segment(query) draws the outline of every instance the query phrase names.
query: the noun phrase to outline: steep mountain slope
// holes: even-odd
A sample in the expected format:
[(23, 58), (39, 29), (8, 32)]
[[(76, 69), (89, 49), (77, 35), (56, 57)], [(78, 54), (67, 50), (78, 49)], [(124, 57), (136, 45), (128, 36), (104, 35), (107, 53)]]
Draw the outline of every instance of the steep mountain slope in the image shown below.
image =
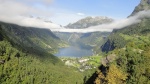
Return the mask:
[(10, 44), (10, 42), (3, 40), (4, 41), (0, 41), (0, 83), (3, 84), (62, 84), (66, 83), (65, 84), (69, 83), (70, 84), (83, 83), (82, 78), (83, 80), (83, 75), (74, 69), (70, 67), (65, 66), (58, 58), (51, 55), (47, 53), (43, 52), (42, 53), (40, 56), (41, 58), (35, 54), (25, 53), (24, 52), (17, 49)]
[(135, 8), (131, 15), (131, 16), (136, 14), (137, 12), (145, 10), (149, 10), (150, 8), (150, 0), (141, 0), (140, 4), (137, 6)]
[(56, 51), (56, 49), (60, 46), (58, 46), (60, 42), (61, 42), (59, 38), (54, 35), (50, 30), (46, 29), (32, 28), (20, 26), (14, 24), (10, 24), (1, 22), (0, 25), (0, 34), (2, 38), (2, 40), (9, 41), (12, 46), (20, 51), (34, 55), (41, 59), (45, 59), (49, 54), (49, 58), (50, 58), (52, 63), (57, 63), (57, 61), (60, 62), (60, 60), (56, 57), (51, 54), (51, 52)]
[[(107, 54), (101, 59), (102, 63), (102, 65), (100, 65), (99, 70), (94, 73), (91, 77), (86, 83), (87, 84), (149, 84), (150, 82), (150, 59), (150, 35), (149, 31), (150, 29), (150, 18), (144, 18), (140, 23), (132, 25), (122, 29), (114, 30), (107, 39), (108, 39), (102, 47), (101, 47), (103, 51), (107, 52)], [(148, 4), (146, 3), (150, 1), (148, 0), (142, 0), (140, 4), (135, 8), (136, 13), (137, 12), (142, 11), (140, 10), (137, 11), (137, 8), (143, 9), (144, 10), (148, 10), (147, 6)], [(141, 4), (145, 4), (141, 8)]]
[[(149, 21), (150, 23), (150, 18), (143, 18), (141, 22), (137, 24), (132, 25), (121, 29), (113, 30), (112, 34), (111, 34), (105, 44), (101, 47), (102, 51), (104, 51), (109, 52), (107, 51), (112, 50), (116, 48), (120, 48), (124, 47), (126, 43), (124, 39), (123, 40), (122, 36), (118, 35), (118, 33), (121, 33), (129, 35), (135, 35), (133, 34), (138, 35), (139, 35), (143, 34), (141, 35), (148, 34), (150, 31), (150, 26)], [(131, 16), (138, 12), (145, 10), (149, 10), (150, 8), (149, 0), (141, 0), (141, 3), (138, 5), (130, 16)]]
[(76, 46), (79, 47), (84, 48), (88, 49), (86, 48), (90, 49), (94, 48), (95, 53), (97, 53), (101, 50), (99, 50), (99, 46), (101, 46), (105, 41), (103, 40), (107, 40), (106, 37), (111, 33), (109, 32), (99, 32), (85, 33), (65, 33), (55, 32), (54, 34), (60, 38), (61, 40), (65, 41), (72, 46)]
[(113, 21), (113, 19), (111, 18), (106, 17), (102, 16), (92, 17), (89, 16), (89, 17), (84, 18), (72, 24), (71, 23), (66, 26), (66, 28), (75, 28), (73, 29), (80, 28), (86, 28), (92, 26), (96, 26), (97, 25), (109, 23)]
[(6, 37), (9, 41), (11, 41), (12, 44), (16, 46), (17, 45), (23, 49), (23, 48), (27, 48), (23, 50), (27, 51), (27, 49), (29, 53), (30, 49), (33, 53), (34, 51), (34, 49), (38, 49), (45, 50), (51, 52), (55, 50), (59, 47), (59, 43), (61, 43), (59, 38), (54, 35), (50, 30), (46, 29), (33, 28), (18, 26), (18, 25), (3, 23), (1, 21), (0, 26), (0, 28), (1, 32), (5, 38)]
[(58, 45), (60, 41), (60, 39), (53, 34), (50, 30), (45, 29), (41, 29), (25, 27), (19, 26), (14, 24), (10, 24), (1, 22), (0, 25), (0, 84), (70, 84), (83, 83), (83, 74), (74, 69), (75, 68), (65, 66), (63, 62), (58, 58), (49, 53), (59, 47)]
[[(104, 38), (108, 36), (111, 33), (107, 32), (101, 32), (85, 33), (65, 33), (57, 32), (54, 34), (63, 40), (67, 41), (72, 45), (78, 46), (80, 47), (91, 48), (91, 46), (94, 47), (98, 45), (101, 46), (102, 43), (104, 39), (103, 40), (103, 36)], [(113, 19), (106, 17), (100, 16), (96, 16), (98, 17), (87, 17), (80, 20), (72, 24), (69, 24), (65, 27), (70, 28), (85, 28), (98, 25), (102, 24), (106, 24), (112, 22), (113, 20)], [(97, 46), (95, 49), (98, 50)]]
[[(150, 82), (149, 78), (150, 76), (150, 54), (149, 56), (150, 48), (150, 34), (142, 35), (136, 35), (138, 34), (131, 35), (123, 34), (118, 32), (120, 36), (124, 39), (122, 42), (126, 41), (126, 44), (122, 43), (122, 45), (124, 45), (124, 47), (120, 48), (115, 48), (111, 51), (108, 52), (101, 60), (102, 65), (100, 65), (99, 70), (95, 72), (87, 82), (86, 84), (112, 84), (110, 83), (115, 84), (135, 84), (139, 83), (140, 84), (149, 84)], [(121, 42), (117, 42), (121, 44)]]

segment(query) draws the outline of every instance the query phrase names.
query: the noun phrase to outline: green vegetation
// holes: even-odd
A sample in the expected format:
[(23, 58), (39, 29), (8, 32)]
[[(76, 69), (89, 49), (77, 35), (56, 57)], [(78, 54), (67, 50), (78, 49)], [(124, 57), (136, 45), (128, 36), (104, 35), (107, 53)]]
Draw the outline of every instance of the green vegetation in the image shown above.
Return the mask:
[(99, 66), (100, 62), (101, 64), (100, 58), (101, 60), (102, 56), (92, 56), (87, 58), (91, 59), (89, 60), (89, 64), (95, 66)]
[(40, 29), (23, 27), (12, 24), (0, 23), (0, 83), (3, 84), (81, 84), (85, 81), (83, 79), (85, 74), (82, 73), (71, 67), (69, 67), (65, 66), (63, 62), (58, 58), (49, 53), (55, 51), (58, 47), (62, 46), (61, 41), (54, 35), (53, 35), (51, 31), (44, 29)]
[[(115, 32), (110, 36), (109, 35), (108, 39), (102, 48), (103, 48), (108, 52), (105, 57), (107, 60), (106, 64), (102, 64), (99, 68), (99, 70), (97, 70), (87, 82), (87, 84), (91, 83), (92, 84), (133, 84), (149, 84), (150, 82), (150, 59), (150, 35), (147, 30), (149, 30), (150, 28), (150, 26), (148, 22), (150, 22), (149, 19), (143, 19), (143, 21), (141, 23), (133, 25), (129, 27), (122, 29), (113, 31)], [(116, 56), (115, 60), (111, 61), (113, 60), (109, 59), (112, 55), (112, 54)], [(144, 34), (143, 32), (144, 30)]]
[(115, 34), (111, 34), (108, 38), (108, 39), (105, 44), (101, 47), (101, 49), (103, 52), (107, 52), (112, 50), (116, 48), (122, 48), (126, 45), (127, 41), (119, 34), (117, 33)]
[[(150, 18), (143, 18), (140, 23), (132, 25), (122, 29), (114, 30), (110, 36), (107, 39), (105, 38), (109, 33), (106, 32), (102, 33), (95, 32), (97, 33), (78, 34), (74, 33), (73, 36), (73, 42), (76, 42), (80, 44), (84, 44), (83, 47), (87, 48), (87, 45), (94, 46), (93, 50), (97, 53), (101, 53), (99, 49), (101, 45), (101, 51), (105, 52), (103, 57), (98, 55), (94, 56), (78, 58), (61, 58), (61, 60), (57, 57), (56, 57), (51, 54), (57, 51), (57, 48), (67, 46), (67, 44), (54, 35), (50, 30), (33, 28), (23, 27), (17, 25), (4, 23), (0, 22), (0, 84), (150, 84), (150, 26), (149, 21), (150, 23)], [(136, 8), (132, 15), (137, 12), (141, 10), (145, 10), (149, 9), (149, 4), (147, 4), (147, 0), (142, 0), (142, 3), (138, 6)], [(57, 33), (60, 35), (67, 41), (71, 34), (63, 34)], [(98, 68), (98, 69), (94, 74), (93, 72)], [(102, 45), (103, 41), (105, 43)]]
[[(56, 52), (57, 48), (67, 46), (67, 43), (66, 43), (62, 41), (57, 37), (49, 30), (45, 29), (41, 29), (24, 27), (12, 24), (2, 23), (1, 21), (0, 26), (0, 83), (3, 84), (9, 84), (7, 83), (16, 84), (83, 84), (92, 74), (98, 66), (100, 64), (100, 60), (101, 56), (96, 56), (86, 57), (82, 59), (89, 59), (88, 62), (79, 62), (80, 59), (76, 60), (77, 59), (72, 59), (77, 61), (76, 62), (73, 67), (67, 66), (58, 58), (52, 55), (51, 53)], [(83, 73), (81, 69), (86, 69)]]
[(74, 67), (79, 69), (79, 71), (80, 71), (84, 70), (82, 71), (90, 69), (97, 68), (101, 62), (100, 61), (100, 60), (102, 56), (89, 56), (87, 57), (76, 58), (70, 57), (63, 57), (59, 58), (65, 63), (65, 65)]
[(65, 64), (66, 65), (71, 68), (71, 67), (79, 71), (83, 74), (84, 78), (83, 79), (84, 83), (88, 80), (95, 70), (96, 70), (100, 63), (100, 60), (102, 56), (91, 56), (87, 57), (76, 58), (70, 57), (71, 58), (67, 57), (62, 57), (60, 58)]
[(71, 45), (76, 46), (87, 49), (93, 49), (94, 54), (98, 54), (102, 51), (98, 48), (100, 48), (100, 46), (102, 46), (105, 41), (107, 37), (110, 33), (111, 32), (99, 32), (85, 33), (70, 33), (58, 32), (54, 32), (54, 34), (64, 41), (67, 41), (65, 42)]
[[(102, 58), (102, 62), (105, 61), (104, 64), (100, 65), (99, 69), (86, 81), (86, 84), (150, 84), (150, 23), (150, 18), (147, 17), (147, 18), (142, 19), (140, 23), (134, 24), (130, 26), (120, 29), (114, 30), (102, 47), (102, 51), (107, 52), (104, 58)], [(131, 16), (134, 15), (140, 11), (144, 10), (148, 10), (150, 9), (149, 0), (141, 0), (141, 2), (135, 9), (131, 15)], [(110, 59), (114, 54), (115, 57), (116, 55), (115, 60)]]
[[(134, 38), (136, 38), (139, 36), (147, 36), (149, 33), (150, 27), (150, 23), (149, 25), (150, 19), (148, 18), (144, 18), (146, 19), (143, 19), (140, 23), (132, 25), (128, 27), (122, 29), (114, 30), (112, 34), (108, 37), (108, 39), (102, 47), (101, 47), (103, 52), (107, 52), (112, 50), (116, 48), (121, 48), (125, 47), (126, 44), (132, 40), (134, 40)], [(133, 39), (128, 40), (124, 40), (129, 38), (126, 37), (125, 39), (122, 35), (122, 34), (131, 36), (132, 38), (133, 36)]]
[(68, 84), (82, 83), (83, 81), (83, 75), (75, 70), (76, 69), (70, 68), (69, 68), (66, 66), (60, 61), (56, 61), (56, 58), (54, 63), (52, 63), (52, 60), (55, 60), (50, 57), (53, 57), (48, 55), (47, 54), (46, 59), (41, 60), (41, 58), (39, 58), (36, 56), (28, 53), (24, 53), (12, 47), (10, 43), (6, 41), (1, 41), (0, 44), (0, 83), (3, 84), (65, 84), (63, 83)]
[[(87, 84), (91, 83), (92, 84), (96, 83), (97, 84), (149, 84), (150, 82), (150, 78), (149, 80), (150, 74), (149, 75), (150, 69), (150, 49), (150, 36), (149, 34), (145, 35), (128, 35), (120, 34), (120, 36), (122, 36), (127, 43), (126, 44), (123, 48), (116, 48), (112, 51), (109, 51), (109, 53), (107, 53), (107, 55), (108, 62), (106, 66), (100, 65), (102, 66), (99, 66), (104, 68), (99, 68), (99, 70), (95, 73), (93, 75), (87, 82)], [(113, 54), (117, 56), (116, 59), (117, 60), (111, 61), (108, 57), (112, 55), (110, 54)], [(93, 77), (96, 76), (95, 78)], [(93, 78), (95, 79), (92, 79)]]
[[(37, 50), (40, 51), (52, 52), (56, 51), (59, 46), (58, 44), (62, 43), (59, 38), (54, 35), (50, 30), (46, 29), (32, 28), (19, 26), (14, 24), (11, 24), (3, 23), (1, 21), (0, 26), (0, 32), (6, 40), (8, 40), (12, 45), (16, 47), (20, 50), (32, 53), (38, 53), (36, 52)], [(33, 52), (30, 52), (31, 51)]]
[(142, 21), (140, 23), (132, 25), (128, 27), (123, 28), (123, 29), (115, 30), (112, 32), (117, 33), (121, 33), (129, 35), (145, 35), (150, 33), (150, 26), (149, 21), (150, 23), (150, 18), (146, 18), (142, 19)]
[(107, 37), (110, 33), (111, 32), (94, 32), (92, 33), (86, 33), (82, 35), (81, 36), (79, 40), (76, 42), (81, 42), (87, 45), (93, 46), (97, 46), (97, 45), (101, 46), (104, 40), (103, 38)]
[(131, 15), (131, 16), (136, 14), (137, 12), (145, 10), (149, 10), (150, 8), (150, 4), (149, 0), (141, 0), (140, 4), (137, 6), (135, 8)]

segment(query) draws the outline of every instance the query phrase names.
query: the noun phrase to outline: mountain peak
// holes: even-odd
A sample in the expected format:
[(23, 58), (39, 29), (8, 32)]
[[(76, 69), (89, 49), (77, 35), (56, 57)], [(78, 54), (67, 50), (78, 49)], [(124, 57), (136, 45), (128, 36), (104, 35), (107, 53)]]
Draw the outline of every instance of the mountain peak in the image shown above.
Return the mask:
[(150, 10), (150, 0), (141, 0), (140, 4), (137, 6), (135, 8), (131, 15), (132, 16), (136, 14), (138, 12), (145, 10)]
[(109, 23), (113, 21), (113, 19), (105, 16), (98, 16), (92, 17), (94, 16), (89, 16), (87, 17), (82, 19), (76, 22), (71, 24), (70, 22), (66, 27), (69, 28), (75, 28), (73, 29), (80, 28), (86, 28), (92, 26), (94, 26), (102, 24)]

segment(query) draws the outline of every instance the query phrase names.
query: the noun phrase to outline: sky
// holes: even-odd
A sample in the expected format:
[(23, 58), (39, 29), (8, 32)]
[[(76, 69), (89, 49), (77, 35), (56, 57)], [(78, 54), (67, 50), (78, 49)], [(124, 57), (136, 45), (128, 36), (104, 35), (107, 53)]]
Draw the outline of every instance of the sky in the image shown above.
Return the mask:
[[(60, 24), (65, 25), (69, 23), (70, 21), (71, 23), (76, 21), (79, 19), (80, 19), (84, 17), (91, 16), (105, 16), (110, 17), (116, 19), (121, 19), (126, 17), (130, 15), (131, 14), (135, 7), (136, 6), (140, 3), (140, 0), (54, 0), (51, 5), (51, 8), (57, 9), (55, 11), (54, 9), (55, 15), (55, 16), (51, 18), (52, 21)], [(66, 18), (68, 18), (68, 20), (63, 20)]]
[[(0, 0), (1, 1), (5, 1), (10, 2), (19, 3), (23, 5), (30, 7), (28, 8), (33, 8), (33, 10), (35, 9), (41, 11), (39, 10), (43, 10), (40, 12), (44, 14), (40, 14), (39, 17), (42, 17), (52, 21), (53, 22), (57, 24), (63, 25), (64, 26), (70, 23), (76, 22), (78, 20), (88, 16), (105, 16), (110, 17), (116, 19), (121, 19), (126, 17), (130, 15), (134, 9), (140, 2), (140, 0)], [(32, 15), (36, 16), (35, 14)]]
[(113, 21), (113, 22), (107, 24), (103, 24), (95, 26), (93, 26), (83, 29), (85, 28), (78, 29), (74, 29), (60, 28), (62, 29), (57, 28), (52, 31), (67, 32), (71, 32), (69, 33), (73, 32), (72, 33), (74, 32), (81, 33), (96, 32), (98, 31), (105, 32), (105, 31), (110, 32), (114, 29), (119, 29), (124, 28), (131, 25), (136, 24), (141, 22), (143, 18), (150, 18), (150, 10), (143, 10), (145, 11), (141, 11), (137, 13), (133, 16), (131, 16), (127, 18), (122, 19)]
[[(128, 18), (127, 17), (131, 14), (134, 9), (140, 2), (140, 0), (0, 0), (0, 21), (6, 22), (9, 23), (17, 24), (22, 26), (42, 28), (47, 28), (53, 31), (66, 32), (81, 32), (79, 31), (86, 32), (105, 31), (112, 31), (112, 29), (117, 28), (122, 28), (126, 26), (140, 22), (140, 20), (141, 14), (142, 14), (149, 17), (150, 11), (143, 11), (139, 13), (132, 17)], [(109, 24), (98, 25), (98, 26), (88, 28), (83, 30), (77, 29), (70, 29), (70, 30), (60, 26), (60, 25), (64, 26), (70, 23), (76, 22), (77, 21), (83, 18), (87, 17), (88, 16), (106, 16), (114, 19), (115, 20), (113, 23)]]

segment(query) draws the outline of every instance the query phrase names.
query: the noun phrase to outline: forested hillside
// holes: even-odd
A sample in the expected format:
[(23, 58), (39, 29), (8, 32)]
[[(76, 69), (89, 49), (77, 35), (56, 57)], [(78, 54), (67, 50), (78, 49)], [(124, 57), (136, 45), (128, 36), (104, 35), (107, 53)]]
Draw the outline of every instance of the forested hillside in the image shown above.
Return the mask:
[[(148, 84), (150, 83), (149, 76), (150, 78), (150, 73), (149, 75), (150, 70), (149, 66), (150, 62), (149, 49), (150, 51), (150, 34), (146, 35), (136, 35), (134, 36), (122, 34), (121, 33), (119, 34), (127, 43), (123, 46), (125, 47), (119, 48), (114, 48), (114, 50), (113, 51), (109, 51), (106, 56), (106, 60), (104, 59), (102, 59), (102, 64), (99, 69), (94, 75), (93, 73), (93, 77), (90, 78), (88, 82), (87, 80), (87, 84), (91, 84), (94, 83), (99, 84), (112, 83), (116, 84), (120, 83), (135, 84), (139, 83), (140, 84), (144, 84), (142, 83)], [(115, 57), (115, 61), (114, 59)]]
[[(59, 2), (54, 0), (53, 2), (45, 0), (21, 0), (12, 0), (2, 0), (0, 4), (0, 24), (0, 84), (150, 84), (150, 15), (146, 15), (150, 13), (150, 0), (141, 0), (140, 4), (136, 6), (132, 13), (126, 18), (122, 20), (117, 21), (107, 17), (99, 16), (94, 16), (86, 17), (88, 15), (96, 15), (105, 14), (114, 17), (124, 17), (119, 12), (124, 12), (125, 14), (126, 10), (121, 10), (122, 3), (115, 2), (116, 6), (111, 4), (106, 0), (106, 1), (110, 6), (106, 7), (98, 1), (94, 2), (85, 1), (89, 4), (82, 3), (84, 2), (77, 1), (78, 7), (73, 1), (69, 2), (70, 1)], [(85, 48), (87, 52), (92, 52), (89, 54), (93, 56), (86, 55), (73, 57), (65, 57), (64, 53), (73, 52), (73, 54), (79, 53), (75, 51), (81, 51), (81, 54), (83, 54)], [(49, 22), (49, 18), (60, 24), (65, 24), (68, 20), (72, 21), (81, 18), (76, 22), (71, 24), (71, 23), (64, 27), (56, 25), (55, 23)], [(75, 47), (75, 50), (70, 48), (62, 53), (64, 57), (58, 57), (53, 55), (59, 50), (60, 51), (65, 47)], [(111, 32), (99, 32), (103, 30), (102, 28), (105, 28), (109, 30), (114, 30)], [(79, 29), (87, 31), (87, 33), (80, 33), (75, 30)], [(18, 26), (24, 23), (24, 22), (33, 27), (23, 26)], [(115, 9), (112, 7), (119, 8), (119, 10), (113, 10)], [(131, 3), (130, 0), (124, 2), (126, 2)], [(97, 29), (102, 26), (101, 30)], [(34, 28), (35, 26), (39, 26), (38, 28)], [(137, 3), (135, 0), (133, 4)], [(108, 9), (112, 11), (107, 12)], [(86, 18), (80, 19), (85, 16)], [(93, 30), (96, 31), (98, 32), (93, 32)], [(80, 6), (85, 6), (83, 8)], [(105, 1), (102, 1), (103, 4)], [(100, 9), (98, 8), (103, 7)], [(17, 24), (10, 24), (15, 23)]]
[(79, 72), (75, 69), (74, 68), (65, 66), (63, 62), (58, 58), (54, 56), (50, 53), (53, 49), (54, 50), (59, 47), (59, 42), (60, 42), (59, 38), (54, 35), (50, 30), (44, 29), (38, 29), (34, 28), (22, 27), (17, 25), (5, 23), (0, 23), (0, 83), (3, 84), (65, 84), (63, 83), (68, 84), (83, 83), (83, 74)]
[[(102, 51), (107, 53), (103, 59), (100, 61), (102, 61), (102, 65), (100, 65), (99, 69), (96, 71), (86, 83), (89, 84), (150, 84), (150, 41), (150, 31), (149, 33), (150, 27), (150, 18), (144, 18), (140, 23), (129, 26), (122, 29), (114, 30), (111, 34), (107, 39), (107, 40), (102, 47), (101, 46)], [(142, 10), (148, 10), (149, 3), (147, 2), (150, 0), (142, 0), (140, 4), (136, 8), (134, 11), (136, 11), (136, 13)]]
[(55, 36), (50, 30), (46, 29), (32, 28), (28, 27), (24, 27), (13, 24), (2, 23), (1, 21), (0, 25), (1, 35), (2, 33), (4, 37), (9, 41), (11, 41), (12, 45), (15, 45), (16, 47), (19, 46), (18, 48), (25, 49), (23, 50), (29, 52), (32, 48), (32, 52), (34, 52), (34, 49), (40, 49), (41, 47), (41, 50), (51, 51), (51, 52), (57, 49), (58, 48), (60, 43), (61, 43), (58, 37)]

